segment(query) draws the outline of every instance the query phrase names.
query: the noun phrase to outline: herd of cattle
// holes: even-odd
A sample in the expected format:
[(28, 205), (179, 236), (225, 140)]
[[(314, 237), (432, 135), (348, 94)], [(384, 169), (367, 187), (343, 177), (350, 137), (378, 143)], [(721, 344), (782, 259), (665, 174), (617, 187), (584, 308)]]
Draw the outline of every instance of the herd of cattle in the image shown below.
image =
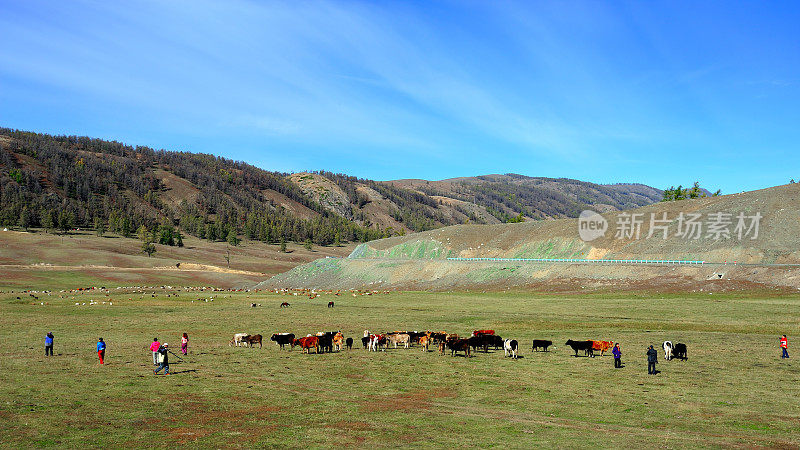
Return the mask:
[[(491, 330), (474, 330), (469, 337), (461, 337), (453, 333), (425, 331), (399, 331), (380, 333), (375, 333), (365, 330), (361, 340), (363, 348), (368, 351), (384, 351), (391, 346), (397, 349), (400, 344), (407, 349), (416, 344), (426, 353), (433, 346), (437, 347), (440, 355), (444, 355), (448, 350), (453, 357), (460, 352), (470, 358), (473, 351), (482, 350), (487, 353), (489, 348), (498, 349), (502, 348), (505, 355), (517, 359), (519, 344), (515, 339), (504, 339)], [(292, 333), (275, 333), (269, 338), (283, 350), (287, 345), (292, 350), (296, 345), (301, 348), (302, 353), (311, 353), (312, 348), (316, 353), (340, 351), (344, 348), (352, 349), (353, 338), (344, 338), (342, 331), (326, 331), (298, 338)], [(592, 357), (597, 350), (602, 356), (614, 346), (613, 341), (590, 340), (568, 341), (564, 345), (571, 347), (577, 357), (580, 350), (587, 356)], [(262, 335), (258, 334), (236, 333), (230, 341), (230, 345), (252, 347), (256, 344), (262, 347)], [(687, 359), (687, 348), (685, 344), (679, 343), (673, 345), (671, 341), (665, 341), (663, 347), (667, 361), (673, 358)], [(553, 344), (551, 340), (533, 339), (531, 351), (547, 351)]]

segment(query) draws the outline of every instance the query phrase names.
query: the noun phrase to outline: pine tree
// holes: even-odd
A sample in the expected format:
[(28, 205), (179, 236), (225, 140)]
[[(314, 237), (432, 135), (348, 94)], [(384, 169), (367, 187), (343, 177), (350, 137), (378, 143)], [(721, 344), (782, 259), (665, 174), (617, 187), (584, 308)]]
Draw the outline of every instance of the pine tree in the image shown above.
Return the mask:
[(27, 206), (23, 206), (20, 214), (19, 225), (21, 227), (26, 231), (28, 231), (28, 229), (31, 225), (32, 217), (31, 213)]
[(103, 220), (99, 217), (95, 217), (94, 222), (94, 226), (97, 236), (98, 236), (102, 237), (105, 232), (105, 224)]

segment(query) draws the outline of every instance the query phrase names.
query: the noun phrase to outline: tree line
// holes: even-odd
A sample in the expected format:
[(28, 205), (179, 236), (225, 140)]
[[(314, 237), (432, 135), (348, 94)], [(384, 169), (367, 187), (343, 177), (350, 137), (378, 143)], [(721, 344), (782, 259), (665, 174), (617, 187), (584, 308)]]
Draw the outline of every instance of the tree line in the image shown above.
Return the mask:
[[(76, 227), (93, 228), (133, 238), (143, 227), (159, 237), (152, 242), (176, 245), (183, 238), (179, 231), (207, 240), (236, 242), (239, 237), (273, 243), (292, 241), (329, 245), (349, 241), (367, 241), (388, 236), (391, 232), (374, 227), (361, 226), (328, 211), (308, 197), (282, 173), (265, 171), (245, 163), (211, 155), (167, 151), (78, 136), (57, 136), (0, 128), (0, 184), (0, 226), (38, 227), (65, 232)], [(195, 201), (168, 202), (162, 198), (167, 189), (157, 174), (157, 169), (189, 181), (198, 190)], [(276, 191), (314, 211), (317, 217), (301, 220), (263, 195), (266, 190)]]

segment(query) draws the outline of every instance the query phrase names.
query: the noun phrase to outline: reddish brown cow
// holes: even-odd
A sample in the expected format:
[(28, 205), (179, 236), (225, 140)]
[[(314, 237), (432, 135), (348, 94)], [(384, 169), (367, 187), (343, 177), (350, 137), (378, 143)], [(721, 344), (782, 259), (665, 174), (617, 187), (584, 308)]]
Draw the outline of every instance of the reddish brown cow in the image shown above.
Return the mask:
[(310, 349), (314, 348), (316, 353), (319, 353), (319, 338), (316, 336), (308, 336), (303, 338), (297, 339), (294, 341), (296, 346), (297, 345), (301, 346), (302, 352), (305, 353), (310, 353)]
[(598, 349), (601, 353), (601, 356), (603, 356), (605, 351), (610, 350), (613, 346), (613, 342), (611, 341), (599, 341), (593, 340), (592, 343), (592, 347), (593, 351), (597, 351)]

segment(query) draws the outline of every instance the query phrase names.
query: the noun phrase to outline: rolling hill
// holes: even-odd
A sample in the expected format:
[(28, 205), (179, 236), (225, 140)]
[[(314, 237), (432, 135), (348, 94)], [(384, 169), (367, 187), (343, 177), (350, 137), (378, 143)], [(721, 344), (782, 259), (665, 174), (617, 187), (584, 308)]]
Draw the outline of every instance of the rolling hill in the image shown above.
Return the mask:
[[(263, 287), (372, 288), (451, 290), (456, 289), (503, 289), (511, 287), (546, 289), (623, 288), (649, 288), (689, 290), (751, 288), (800, 288), (800, 184), (791, 184), (762, 190), (730, 195), (659, 203), (621, 212), (607, 212), (602, 215), (608, 225), (605, 236), (586, 242), (579, 237), (578, 218), (508, 224), (476, 225), (457, 225), (401, 237), (382, 239), (360, 245), (346, 259), (328, 258), (297, 267), (259, 285)], [(447, 258), (471, 258), (704, 261), (704, 264), (651, 264), (578, 262), (458, 261)], [(640, 222), (637, 235), (636, 228), (625, 225)]]
[(231, 235), (268, 242), (311, 240), (316, 245), (369, 240), (465, 223), (492, 224), (514, 221), (574, 217), (584, 208), (592, 207), (601, 211), (614, 211), (650, 204), (663, 198), (662, 190), (638, 184), (601, 185), (566, 179), (534, 178), (511, 174), (435, 181), (415, 180), (375, 181), (322, 171), (289, 174), (262, 170), (246, 163), (204, 154), (167, 151), (78, 136), (57, 136), (0, 128), (0, 225), (57, 229), (101, 227), (124, 236), (132, 236), (140, 226), (174, 230), (212, 241), (227, 240)]

